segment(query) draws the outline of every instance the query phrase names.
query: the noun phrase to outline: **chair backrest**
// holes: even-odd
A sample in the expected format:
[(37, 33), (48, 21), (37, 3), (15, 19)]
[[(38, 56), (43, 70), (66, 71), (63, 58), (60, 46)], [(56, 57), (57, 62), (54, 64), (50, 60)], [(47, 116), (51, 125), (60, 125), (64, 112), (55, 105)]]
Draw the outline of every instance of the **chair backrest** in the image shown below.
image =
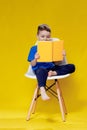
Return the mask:
[(32, 66), (30, 64), (27, 71), (25, 74), (25, 76), (29, 78), (36, 79), (36, 75), (34, 73), (32, 69)]

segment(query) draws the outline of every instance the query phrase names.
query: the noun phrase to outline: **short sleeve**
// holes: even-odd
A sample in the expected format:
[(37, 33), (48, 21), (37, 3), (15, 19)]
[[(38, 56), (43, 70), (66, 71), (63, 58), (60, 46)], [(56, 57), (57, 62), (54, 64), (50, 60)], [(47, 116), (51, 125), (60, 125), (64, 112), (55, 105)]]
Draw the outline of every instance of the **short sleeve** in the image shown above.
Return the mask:
[(37, 46), (33, 46), (30, 50), (28, 57), (28, 61), (31, 62), (33, 60), (34, 60), (35, 53), (37, 52)]

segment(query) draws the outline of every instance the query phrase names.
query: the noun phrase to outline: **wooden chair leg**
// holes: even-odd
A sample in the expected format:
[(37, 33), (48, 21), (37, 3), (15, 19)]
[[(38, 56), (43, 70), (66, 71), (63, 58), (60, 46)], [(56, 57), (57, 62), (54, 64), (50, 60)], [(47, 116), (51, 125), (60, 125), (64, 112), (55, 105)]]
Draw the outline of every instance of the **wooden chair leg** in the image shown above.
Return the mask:
[(56, 86), (58, 98), (61, 112), (63, 121), (65, 121), (65, 114), (67, 113), (64, 101), (62, 94), (62, 92), (60, 88), (59, 83), (60, 82), (56, 81)]
[(30, 106), (26, 120), (28, 121), (30, 118), (30, 116), (33, 109), (33, 113), (35, 111), (36, 99), (39, 88), (37, 87), (36, 87), (32, 101)]
[(64, 113), (67, 114), (67, 110), (65, 104), (63, 96), (61, 96), (62, 101), (64, 110)]
[(37, 91), (37, 95), (36, 95), (34, 104), (32, 110), (32, 114), (34, 114), (36, 109), (37, 99), (38, 94), (39, 92), (39, 88)]

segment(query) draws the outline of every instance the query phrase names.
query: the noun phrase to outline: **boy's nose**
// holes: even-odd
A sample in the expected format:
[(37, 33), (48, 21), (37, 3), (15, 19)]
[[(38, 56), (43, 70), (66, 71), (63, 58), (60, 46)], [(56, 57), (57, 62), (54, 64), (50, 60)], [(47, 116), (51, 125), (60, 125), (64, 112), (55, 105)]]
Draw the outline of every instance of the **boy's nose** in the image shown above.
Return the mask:
[(48, 40), (46, 36), (44, 39), (44, 41), (47, 41)]
[(44, 37), (44, 41), (46, 41), (46, 37)]

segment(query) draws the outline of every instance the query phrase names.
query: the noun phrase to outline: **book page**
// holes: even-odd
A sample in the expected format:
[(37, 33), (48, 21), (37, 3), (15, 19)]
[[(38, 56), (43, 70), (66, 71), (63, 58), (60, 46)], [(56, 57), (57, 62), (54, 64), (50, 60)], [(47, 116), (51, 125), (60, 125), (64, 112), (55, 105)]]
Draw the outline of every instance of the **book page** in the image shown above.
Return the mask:
[(63, 45), (64, 41), (62, 40), (58, 41), (53, 41), (53, 61), (62, 61), (63, 59)]
[(37, 50), (40, 56), (40, 59), (38, 59), (38, 62), (52, 62), (52, 41), (38, 41), (38, 43)]

